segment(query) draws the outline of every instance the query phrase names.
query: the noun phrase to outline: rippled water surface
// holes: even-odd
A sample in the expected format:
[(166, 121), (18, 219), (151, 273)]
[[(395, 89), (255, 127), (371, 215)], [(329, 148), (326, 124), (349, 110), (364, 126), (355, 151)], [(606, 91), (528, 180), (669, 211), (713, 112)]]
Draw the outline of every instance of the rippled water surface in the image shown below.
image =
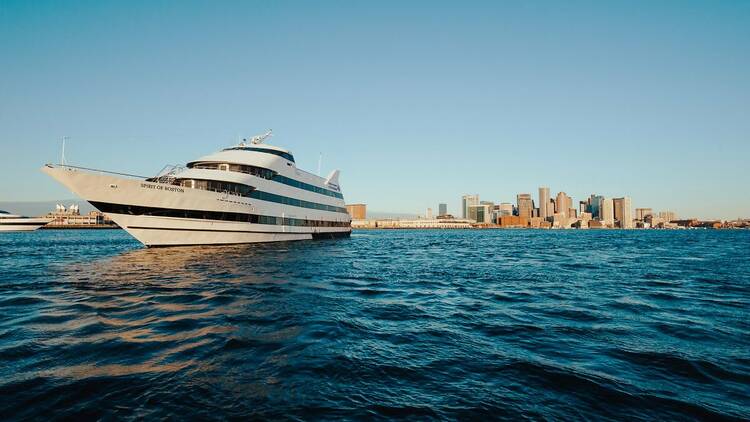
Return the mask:
[(583, 231), (362, 231), (345, 240), (220, 247), (143, 248), (123, 231), (43, 231), (0, 235), (0, 418), (269, 418), (336, 419), (341, 418), (506, 419), (746, 419), (750, 414), (750, 231)]

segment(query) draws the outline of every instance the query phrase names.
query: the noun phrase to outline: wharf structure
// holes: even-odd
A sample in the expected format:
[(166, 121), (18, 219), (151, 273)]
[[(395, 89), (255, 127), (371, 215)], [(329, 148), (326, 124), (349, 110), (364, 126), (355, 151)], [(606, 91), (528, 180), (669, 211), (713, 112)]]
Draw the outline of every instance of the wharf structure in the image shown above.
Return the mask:
[(92, 211), (87, 214), (80, 214), (78, 205), (73, 204), (68, 207), (58, 204), (55, 211), (49, 212), (45, 217), (52, 218), (51, 222), (42, 228), (47, 229), (115, 229), (120, 227), (104, 214), (98, 211)]
[(416, 219), (401, 220), (397, 219), (367, 220), (352, 220), (352, 229), (469, 229), (475, 226), (472, 220), (465, 219), (443, 218), (422, 218)]

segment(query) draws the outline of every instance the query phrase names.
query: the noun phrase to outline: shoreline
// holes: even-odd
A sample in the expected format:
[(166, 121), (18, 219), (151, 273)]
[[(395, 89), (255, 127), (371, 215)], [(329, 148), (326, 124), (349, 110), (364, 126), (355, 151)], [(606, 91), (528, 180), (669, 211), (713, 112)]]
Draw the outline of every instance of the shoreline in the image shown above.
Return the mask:
[(121, 229), (121, 227), (114, 225), (52, 225), (48, 225), (40, 228), (39, 230), (69, 230), (73, 229), (96, 230), (110, 230)]

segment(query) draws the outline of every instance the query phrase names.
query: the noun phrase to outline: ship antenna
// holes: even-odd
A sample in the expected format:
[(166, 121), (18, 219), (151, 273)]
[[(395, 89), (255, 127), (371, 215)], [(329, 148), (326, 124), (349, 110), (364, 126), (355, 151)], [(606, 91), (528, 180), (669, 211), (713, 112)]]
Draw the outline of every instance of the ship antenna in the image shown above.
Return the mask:
[(263, 143), (266, 139), (272, 136), (272, 129), (269, 129), (268, 131), (261, 135), (257, 135), (252, 137), (250, 141), (251, 141), (252, 144), (259, 144)]

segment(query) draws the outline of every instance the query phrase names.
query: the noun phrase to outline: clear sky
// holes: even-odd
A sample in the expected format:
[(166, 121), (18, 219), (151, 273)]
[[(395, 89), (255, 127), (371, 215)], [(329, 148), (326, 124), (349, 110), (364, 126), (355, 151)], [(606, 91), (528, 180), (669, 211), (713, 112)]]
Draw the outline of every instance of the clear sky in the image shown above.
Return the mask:
[(750, 217), (750, 1), (426, 2), (259, 2), (0, 1), (0, 201), (51, 200), (72, 195), (38, 170), (46, 162), (59, 162), (61, 136), (68, 136), (67, 159), (72, 164), (152, 176), (166, 163), (181, 163), (236, 142), (238, 135), (249, 136), (273, 127), (275, 143), (293, 150), (299, 166), (315, 172), (322, 151), (324, 173), (338, 167), (347, 202), (365, 202), (372, 211), (415, 213), (447, 201), (450, 212), (458, 213), (461, 194), (478, 192), (483, 200), (514, 202), (518, 192), (536, 193), (540, 185), (567, 192), (577, 201), (592, 193), (632, 197), (634, 207), (675, 210), (679, 215), (706, 218)]

